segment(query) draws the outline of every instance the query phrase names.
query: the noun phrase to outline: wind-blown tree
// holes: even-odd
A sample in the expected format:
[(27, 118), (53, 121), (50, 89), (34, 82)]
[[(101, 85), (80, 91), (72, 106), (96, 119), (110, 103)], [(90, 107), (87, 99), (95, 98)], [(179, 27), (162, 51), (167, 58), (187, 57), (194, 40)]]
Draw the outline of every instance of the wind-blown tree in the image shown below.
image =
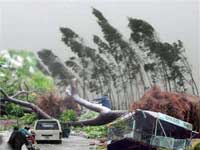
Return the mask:
[[(117, 103), (121, 106), (125, 106), (127, 108), (131, 98), (134, 99), (139, 99), (146, 88), (154, 84), (157, 84), (164, 87), (168, 90), (185, 91), (184, 82), (187, 75), (183, 75), (186, 71), (185, 66), (180, 66), (181, 55), (183, 55), (183, 49), (180, 42), (171, 44), (159, 42), (155, 29), (148, 23), (142, 20), (129, 18), (129, 25), (128, 25), (132, 32), (130, 36), (130, 41), (126, 41), (118, 30), (112, 26), (99, 10), (93, 8), (93, 15), (97, 18), (97, 22), (102, 29), (104, 40), (103, 40), (98, 36), (94, 34), (93, 41), (97, 46), (98, 49), (91, 48), (83, 43), (83, 39), (79, 35), (69, 28), (62, 28), (60, 29), (63, 35), (62, 39), (66, 45), (70, 47), (73, 52), (76, 53), (79, 58), (81, 58), (79, 64), (83, 66), (83, 62), (85, 62), (83, 69), (84, 74), (87, 78), (89, 85), (94, 85), (89, 87), (96, 90), (96, 93), (104, 93), (105, 91), (113, 98), (112, 103)], [(85, 74), (89, 68), (91, 73)], [(196, 89), (193, 83), (192, 90)], [(86, 67), (86, 64), (93, 64)], [(140, 86), (143, 85), (143, 90)]]
[[(107, 59), (100, 54), (96, 49), (93, 49), (88, 46), (87, 46), (80, 40), (81, 38), (75, 32), (68, 28), (61, 28), (61, 31), (64, 35), (63, 40), (72, 50), (75, 53), (81, 58), (76, 64), (78, 64), (84, 68), (84, 71), (78, 73), (80, 77), (85, 79), (84, 81), (86, 82), (86, 78), (87, 76), (87, 81), (88, 85), (83, 85), (89, 87), (91, 92), (96, 92), (96, 94), (100, 93), (102, 94), (106, 92), (110, 93), (111, 89), (108, 85), (110, 85), (109, 81), (112, 81), (109, 79), (111, 76), (111, 68), (108, 66)], [(75, 64), (73, 60), (73, 66), (71, 60), (67, 61), (67, 65), (72, 67), (73, 68)]]
[[(32, 53), (27, 51), (3, 50), (1, 51), (0, 52), (0, 87), (4, 89), (7, 93), (7, 95), (13, 95), (13, 98), (18, 98), (24, 100), (24, 101), (35, 102), (37, 97), (36, 95), (41, 93), (45, 91), (49, 91), (53, 89), (54, 85), (53, 81), (51, 77), (47, 75), (44, 75), (39, 69), (37, 65), (38, 61), (37, 57)], [(10, 111), (4, 111), (8, 108), (10, 109), (8, 110), (13, 110), (18, 109), (18, 106), (12, 104), (12, 105), (4, 101), (0, 101), (0, 112), (3, 112), (3, 114), (8, 115), (10, 114)], [(31, 112), (30, 109), (27, 109), (23, 107), (19, 107), (22, 111), (27, 112)], [(12, 112), (10, 117), (14, 117)], [(21, 94), (17, 94), (20, 93), (17, 91), (22, 91)], [(30, 91), (28, 92), (25, 91)]]
[[(62, 40), (77, 56), (75, 59), (66, 61), (67, 66), (76, 72), (82, 80), (83, 85), (83, 94), (86, 89), (90, 89), (90, 93), (94, 92), (98, 94), (108, 93), (112, 99), (112, 103), (115, 109), (127, 109), (133, 99), (139, 99), (147, 88), (148, 88), (155, 84), (159, 85), (167, 90), (171, 91), (175, 90), (176, 91), (182, 92), (191, 87), (194, 94), (199, 93), (193, 77), (192, 72), (188, 73), (190, 69), (186, 64), (188, 63), (184, 56), (184, 49), (181, 41), (171, 44), (160, 41), (154, 28), (148, 23), (139, 19), (128, 18), (129, 22), (128, 27), (131, 29), (130, 40), (126, 40), (116, 28), (112, 26), (99, 10), (93, 8), (92, 14), (95, 16), (103, 34), (103, 39), (97, 35), (93, 35), (93, 42), (96, 44), (97, 48), (92, 48), (84, 43), (82, 38), (76, 32), (69, 28), (65, 27), (61, 27), (60, 30), (63, 36)], [(77, 72), (77, 66), (82, 69)]]
[(74, 76), (71, 71), (68, 70), (68, 68), (66, 68), (64, 63), (62, 63), (62, 62), (57, 56), (53, 54), (51, 50), (44, 49), (44, 50), (39, 51), (38, 54), (39, 57), (42, 61), (47, 67), (50, 72), (51, 76), (54, 78), (55, 83), (59, 89), (61, 96), (64, 92), (66, 84), (67, 86), (70, 82), (70, 79), (74, 78)]
[[(78, 63), (83, 66), (84, 70), (83, 71), (86, 75), (85, 71), (88, 67), (92, 73), (84, 76), (91, 76), (87, 80), (89, 79), (88, 83), (91, 85), (97, 85), (94, 87), (99, 87), (96, 92), (102, 94), (106, 92), (111, 96), (112, 95), (113, 102), (122, 103), (118, 105), (126, 108), (129, 106), (128, 101), (130, 101), (130, 97), (134, 97), (133, 91), (133, 79), (136, 75), (139, 76), (143, 84), (144, 88), (151, 86), (147, 82), (147, 78), (145, 75), (144, 67), (141, 64), (143, 63), (139, 57), (129, 43), (125, 41), (120, 33), (113, 27), (109, 23), (103, 16), (99, 10), (93, 9), (93, 13), (97, 18), (100, 26), (104, 34), (104, 37), (107, 43), (103, 42), (98, 36), (94, 35), (94, 43), (98, 45), (98, 50), (89, 47), (84, 44), (82, 38), (76, 33), (72, 30), (68, 28), (62, 28), (60, 29), (63, 34), (63, 38), (62, 39), (66, 45), (70, 47), (72, 51), (76, 53), (80, 59), (81, 63)], [(120, 93), (124, 93), (116, 96), (112, 93)], [(92, 65), (88, 66), (86, 65), (92, 63)], [(115, 88), (115, 90), (112, 89)], [(124, 99), (124, 101), (121, 100)]]
[[(124, 39), (121, 33), (110, 24), (100, 11), (94, 8), (93, 9), (93, 13), (97, 19), (97, 21), (102, 30), (103, 34), (104, 34), (104, 38), (107, 42), (108, 43), (110, 48), (108, 52), (112, 54), (116, 61), (118, 65), (118, 71), (121, 72), (120, 76), (122, 80), (124, 90), (126, 88), (126, 84), (128, 84), (124, 82), (133, 83), (132, 79), (134, 78), (131, 78), (136, 76), (136, 73), (138, 73), (140, 77), (140, 81), (141, 81), (144, 87), (144, 89), (148, 88), (151, 86), (143, 65), (143, 61), (140, 57), (136, 52), (136, 47), (132, 47), (130, 43), (124, 40)], [(122, 78), (124, 77), (125, 79)]]
[[(197, 94), (198, 96), (198, 89), (195, 82), (194, 82), (191, 69), (189, 69), (188, 62), (184, 55), (185, 50), (181, 41), (179, 41), (176, 43), (170, 44), (165, 42), (161, 42), (158, 38), (155, 30), (151, 25), (146, 22), (142, 20), (138, 19), (129, 18), (129, 25), (128, 25), (132, 32), (131, 31), (130, 39), (134, 42), (139, 45), (141, 53), (146, 54), (144, 58), (149, 61), (146, 61), (145, 68), (151, 75), (153, 79), (154, 83), (158, 84), (158, 85), (162, 86), (162, 81), (164, 82), (163, 86), (165, 87), (165, 90), (173, 91), (177, 91), (181, 92), (186, 90), (190, 85), (192, 88), (193, 94)], [(155, 79), (160, 79), (158, 80)]]
[(83, 87), (83, 97), (86, 97), (86, 90), (88, 79), (87, 79), (89, 75), (88, 75), (89, 73), (87, 68), (90, 67), (89, 64), (91, 62), (90, 58), (94, 58), (95, 54), (95, 49), (93, 49), (87, 46), (83, 43), (83, 39), (77, 34), (75, 32), (68, 28), (60, 28), (61, 32), (65, 35), (62, 39), (66, 45), (70, 47), (73, 52), (79, 57), (79, 63), (83, 69), (79, 73), (80, 78), (81, 76)]

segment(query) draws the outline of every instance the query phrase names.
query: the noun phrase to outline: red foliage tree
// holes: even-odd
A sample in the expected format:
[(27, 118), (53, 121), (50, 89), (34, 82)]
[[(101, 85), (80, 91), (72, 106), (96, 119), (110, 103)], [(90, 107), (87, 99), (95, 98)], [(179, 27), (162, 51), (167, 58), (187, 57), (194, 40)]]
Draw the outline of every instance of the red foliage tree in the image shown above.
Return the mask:
[(77, 112), (78, 115), (80, 112), (80, 108), (77, 103), (74, 102), (70, 97), (68, 98), (63, 98), (56, 93), (57, 92), (51, 91), (53, 92), (46, 93), (38, 97), (37, 105), (45, 112), (51, 116), (55, 118), (58, 118), (63, 111), (67, 109), (71, 109)]
[(46, 93), (38, 97), (37, 105), (45, 112), (51, 116), (57, 118), (61, 113), (62, 112), (61, 107), (62, 98), (55, 92), (48, 92), (50, 93)]

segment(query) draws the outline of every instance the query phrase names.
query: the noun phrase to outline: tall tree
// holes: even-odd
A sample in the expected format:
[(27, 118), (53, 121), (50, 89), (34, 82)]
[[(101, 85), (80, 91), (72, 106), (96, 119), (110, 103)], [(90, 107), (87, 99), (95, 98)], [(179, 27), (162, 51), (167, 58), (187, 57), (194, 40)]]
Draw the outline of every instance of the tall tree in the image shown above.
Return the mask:
[[(131, 99), (139, 99), (146, 89), (154, 84), (157, 84), (169, 91), (175, 90), (178, 91), (184, 91), (188, 85), (184, 84), (186, 83), (187, 74), (186, 67), (178, 62), (183, 61), (182, 57), (183, 53), (183, 47), (181, 47), (181, 42), (171, 44), (160, 41), (154, 28), (148, 23), (142, 20), (138, 19), (129, 18), (129, 28), (131, 29), (130, 40), (126, 40), (118, 30), (112, 26), (99, 10), (93, 8), (92, 12), (97, 19), (97, 22), (101, 28), (103, 35), (103, 39), (97, 35), (93, 35), (93, 41), (97, 46), (97, 48), (93, 48), (85, 44), (83, 38), (79, 36), (76, 32), (69, 28), (65, 27), (59, 28), (63, 35), (62, 40), (77, 56), (76, 59), (69, 60), (67, 64), (73, 71), (77, 72), (83, 83), (83, 94), (88, 87), (91, 92), (96, 92), (96, 94), (102, 94), (106, 92), (112, 97), (112, 102), (116, 104), (121, 108), (128, 108)], [(78, 64), (82, 69), (78, 72), (74, 70), (77, 66)], [(195, 91), (195, 83), (192, 87)]]
[(130, 72), (131, 70), (129, 66), (138, 66), (137, 69), (141, 76), (141, 79), (145, 87), (150, 87), (150, 84), (147, 77), (146, 78), (146, 73), (144, 69), (143, 63), (143, 59), (142, 61), (140, 57), (136, 52), (136, 49), (132, 47), (131, 46), (129, 43), (124, 40), (122, 35), (110, 24), (100, 11), (94, 8), (93, 9), (93, 13), (98, 20), (97, 21), (103, 32), (105, 40), (109, 43), (110, 49), (110, 51), (113, 55), (118, 64), (122, 63), (125, 64), (124, 68), (122, 68), (123, 73), (126, 73), (128, 77), (130, 78), (131, 76)]
[[(138, 44), (142, 53), (144, 54), (143, 57), (147, 60), (145, 65), (145, 69), (150, 72), (151, 76), (153, 79), (154, 83), (160, 84), (162, 86), (161, 81), (159, 80), (156, 82), (155, 78), (159, 79), (163, 80), (165, 89), (171, 91), (173, 90), (178, 91), (185, 91), (188, 86), (185, 82), (189, 82), (186, 80), (192, 80), (192, 76), (188, 77), (188, 72), (186, 71), (188, 68), (186, 64), (187, 60), (182, 60), (184, 59), (184, 55), (185, 49), (184, 51), (183, 45), (181, 41), (179, 41), (176, 43), (170, 44), (165, 42), (161, 42), (158, 38), (155, 30), (151, 25), (146, 22), (142, 20), (138, 19), (129, 18), (129, 25), (128, 25), (131, 30), (132, 31), (130, 36), (131, 40)], [(195, 82), (192, 82), (194, 88), (196, 86)], [(180, 62), (185, 61), (185, 64)], [(196, 90), (196, 93), (198, 93), (198, 90)], [(160, 74), (158, 73), (159, 71), (160, 69)]]
[(68, 69), (60, 59), (50, 50), (45, 49), (40, 51), (39, 50), (38, 55), (39, 57), (42, 61), (47, 67), (50, 72), (52, 77), (54, 78), (55, 82), (59, 89), (61, 94), (64, 94), (66, 85), (68, 85), (70, 80), (70, 79), (74, 78), (74, 76)]

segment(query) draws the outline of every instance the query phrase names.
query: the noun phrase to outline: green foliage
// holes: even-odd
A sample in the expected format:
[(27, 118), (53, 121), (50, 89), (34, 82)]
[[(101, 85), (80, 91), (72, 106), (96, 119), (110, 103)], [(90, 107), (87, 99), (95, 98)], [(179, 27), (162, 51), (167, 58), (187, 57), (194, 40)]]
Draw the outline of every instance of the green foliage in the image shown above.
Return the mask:
[[(10, 50), (12, 51), (5, 50), (0, 52), (0, 77), (1, 75), (0, 83), (0, 87), (4, 89), (9, 95), (13, 95), (14, 94), (22, 88), (26, 90), (33, 90), (37, 91), (42, 90), (44, 91), (53, 89), (54, 84), (53, 83), (53, 79), (50, 77), (43, 74), (37, 67), (37, 65), (38, 61), (36, 57), (33, 53), (26, 51), (18, 51)], [(32, 97), (33, 100), (36, 97)], [(23, 97), (19, 97), (22, 98), (23, 100)]]
[(13, 70), (9, 70), (7, 67), (7, 63), (5, 58), (1, 57), (0, 58), (0, 66), (1, 64), (0, 69), (0, 87), (2, 88), (9, 94), (13, 93), (13, 92), (17, 87), (17, 85), (15, 77), (13, 73), (12, 74)]
[[(27, 95), (26, 94), (18, 96), (17, 98), (22, 100), (29, 101), (33, 102), (34, 103), (37, 97), (36, 93), (49, 91), (53, 89), (54, 88), (54, 84), (53, 79), (49, 76), (45, 75), (39, 70), (38, 65), (37, 67), (38, 63), (37, 57), (31, 52), (27, 51), (2, 50), (4, 51), (0, 51), (0, 87), (10, 96), (15, 94), (19, 91), (24, 90), (31, 91), (35, 91), (35, 93), (31, 93)], [(21, 107), (14, 104), (8, 104), (6, 107), (6, 113), (8, 114), (8, 118), (13, 118), (20, 117), (24, 115), (23, 109)], [(0, 95), (1, 97), (4, 95)]]
[[(107, 127), (103, 125), (101, 126), (85, 126), (81, 128), (77, 128), (75, 129), (79, 131), (80, 130), (84, 132), (85, 132), (85, 133), (88, 138), (99, 138), (106, 137), (107, 133)], [(91, 111), (89, 111), (85, 113), (80, 116), (79, 120), (85, 120), (95, 118), (98, 114), (98, 113)]]
[(194, 150), (200, 150), (200, 143), (199, 143), (195, 145), (193, 149)]
[(53, 89), (54, 87), (54, 83), (52, 78), (43, 74), (42, 72), (38, 71), (34, 73), (29, 80), (29, 85), (32, 86), (33, 89), (36, 89), (42, 91), (48, 90), (49, 91)]
[(91, 111), (89, 111), (85, 113), (80, 116), (79, 120), (85, 120), (95, 118), (98, 114), (98, 113)]
[(71, 121), (77, 121), (77, 115), (75, 111), (70, 109), (69, 110), (65, 110), (61, 115), (59, 119), (61, 123), (63, 135), (64, 137), (68, 137), (70, 133), (71, 129), (72, 128), (68, 126), (64, 123)]
[(128, 25), (129, 27), (132, 31), (131, 35), (130, 35), (132, 39), (133, 40), (137, 43), (141, 42), (141, 41), (145, 43), (146, 45), (146, 42), (150, 42), (148, 41), (154, 39), (154, 34), (155, 30), (154, 29), (151, 25), (146, 22), (142, 20), (138, 19), (129, 18), (129, 25)]
[(10, 52), (9, 50), (11, 57), (15, 59), (19, 57), (20, 58), (22, 59), (22, 67), (19, 67), (16, 71), (17, 75), (24, 78), (27, 78), (27, 76), (32, 74), (33, 73), (37, 70), (38, 70), (37, 67), (37, 60), (35, 56), (32, 52), (26, 51), (17, 51), (11, 50)]
[(21, 116), (20, 121), (24, 122), (22, 123), (25, 124), (30, 125), (34, 123), (37, 119), (37, 115), (34, 113), (30, 114), (25, 114), (22, 118)]
[(12, 104), (7, 104), (5, 110), (6, 108), (6, 113), (10, 115), (9, 116), (17, 117), (21, 117), (25, 114), (24, 113), (23, 109), (19, 106), (15, 104), (10, 103)]
[(66, 110), (61, 114), (60, 119), (61, 123), (65, 123), (69, 121), (76, 121), (77, 119), (77, 115), (75, 111), (73, 110), (69, 110), (71, 109), (67, 110)]
[(107, 133), (107, 127), (105, 126), (85, 126), (87, 127), (83, 127), (82, 130), (83, 131), (85, 132), (87, 137), (90, 138), (99, 138), (106, 137)]

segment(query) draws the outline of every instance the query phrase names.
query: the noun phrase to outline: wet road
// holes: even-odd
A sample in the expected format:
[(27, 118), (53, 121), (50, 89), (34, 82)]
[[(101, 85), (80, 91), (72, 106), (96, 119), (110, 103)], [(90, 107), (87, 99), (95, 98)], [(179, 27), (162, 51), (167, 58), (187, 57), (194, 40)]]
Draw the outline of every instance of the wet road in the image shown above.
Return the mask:
[(69, 138), (63, 139), (62, 144), (38, 144), (38, 146), (40, 149), (41, 150), (90, 150), (89, 145), (89, 144), (91, 140), (81, 137), (77, 136), (70, 136)]
[[(94, 150), (96, 149), (89, 146), (89, 145), (92, 140), (78, 136), (71, 136), (68, 138), (63, 139), (62, 144), (39, 144), (36, 146), (40, 148), (40, 150)], [(3, 143), (0, 144), (0, 150), (10, 150), (6, 142), (7, 142), (10, 135), (10, 132), (6, 131), (7, 132), (0, 132), (0, 135), (3, 139)], [(22, 149), (22, 150), (26, 150), (25, 145)]]

